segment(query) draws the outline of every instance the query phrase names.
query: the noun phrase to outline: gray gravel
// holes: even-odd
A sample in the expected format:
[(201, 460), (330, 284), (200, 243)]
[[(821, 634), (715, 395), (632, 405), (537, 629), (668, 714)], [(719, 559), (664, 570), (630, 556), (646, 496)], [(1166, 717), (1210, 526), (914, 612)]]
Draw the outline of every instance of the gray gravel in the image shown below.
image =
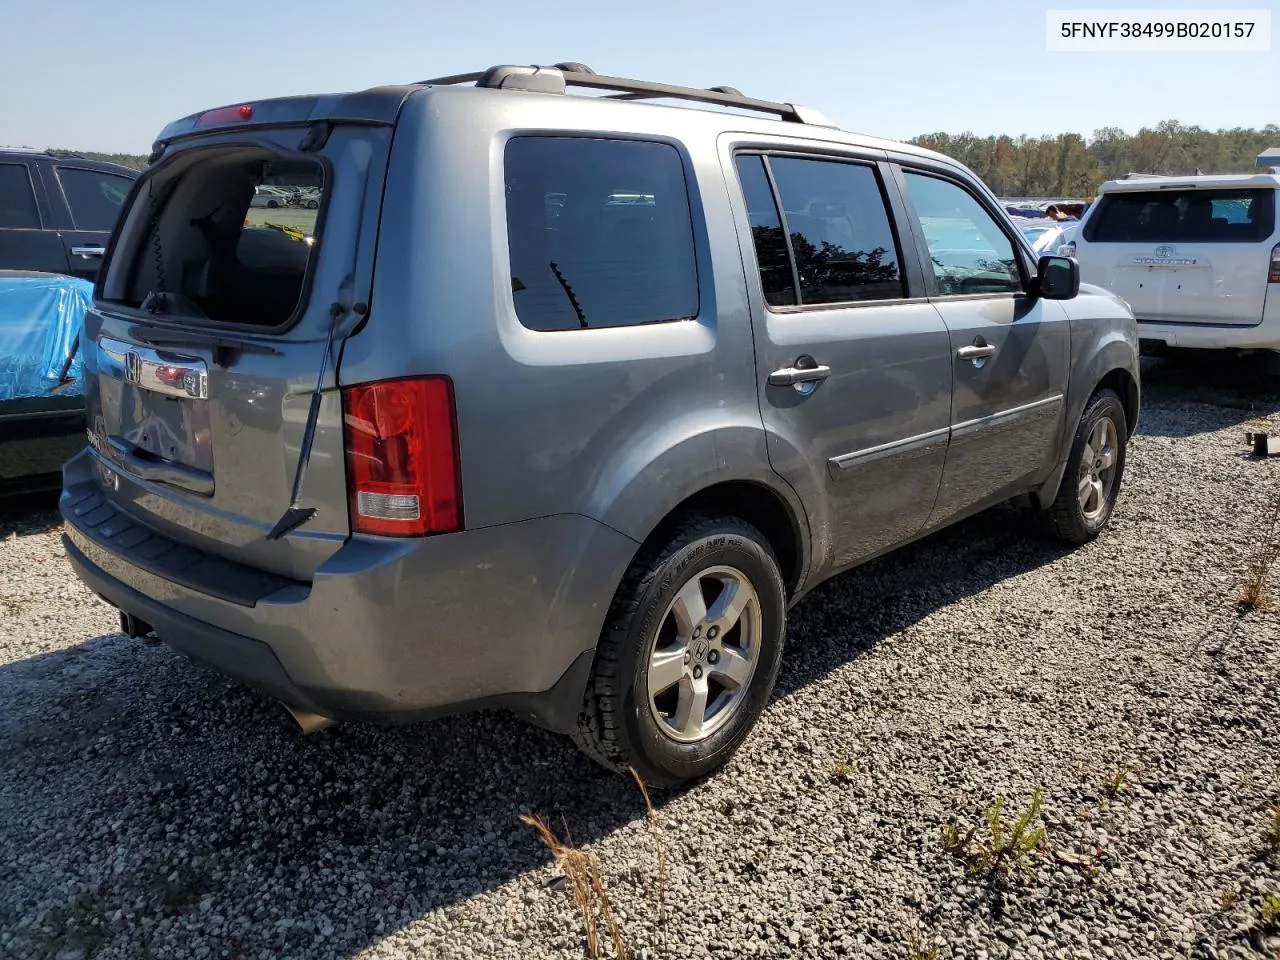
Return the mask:
[[(112, 611), (82, 588), (62, 560), (50, 501), (19, 504), (0, 516), (0, 956), (15, 958), (255, 957), (498, 958), (582, 957), (580, 920), (544, 849), (518, 815), (538, 812), (598, 856), (628, 939), (644, 957), (908, 957), (911, 933), (946, 957), (1212, 957), (1278, 955), (1280, 939), (1258, 932), (1261, 895), (1280, 891), (1280, 854), (1267, 851), (1262, 829), (1279, 797), (1280, 613), (1237, 614), (1233, 602), (1267, 497), (1280, 496), (1280, 462), (1243, 457), (1242, 422), (1280, 410), (1280, 380), (1229, 365), (1207, 369), (1147, 363), (1145, 413), (1111, 531), (1073, 554), (1027, 536), (1015, 513), (999, 509), (824, 586), (793, 612), (781, 689), (754, 735), (723, 774), (684, 794), (657, 798), (666, 858), (666, 923), (654, 925), (654, 842), (635, 786), (595, 768), (561, 740), (501, 715), (459, 718), (395, 731), (350, 724), (302, 739), (278, 707), (186, 661), (165, 647), (122, 638)], [(1087, 857), (1092, 870), (1034, 857), (1029, 873), (1001, 882), (970, 876), (939, 842), (944, 823), (979, 824), (983, 806), (1000, 796), (1017, 808), (1042, 786), (1045, 826), (1054, 849)], [(1104, 788), (1119, 769), (1132, 770), (1114, 798)]]

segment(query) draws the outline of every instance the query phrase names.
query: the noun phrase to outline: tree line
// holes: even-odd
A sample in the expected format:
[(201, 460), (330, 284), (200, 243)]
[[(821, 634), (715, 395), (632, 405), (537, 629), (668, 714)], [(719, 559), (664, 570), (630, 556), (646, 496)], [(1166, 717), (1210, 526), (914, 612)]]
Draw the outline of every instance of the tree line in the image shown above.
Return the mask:
[(57, 149), (49, 149), (47, 152), (55, 156), (64, 157), (72, 157), (116, 163), (140, 171), (147, 166), (147, 156), (123, 153), (105, 153), (101, 152)]
[[(948, 155), (974, 170), (1001, 197), (1085, 197), (1093, 195), (1101, 182), (1133, 172), (1172, 175), (1250, 172), (1263, 149), (1280, 146), (1280, 127), (1273, 123), (1260, 129), (1244, 128), (1209, 130), (1168, 120), (1130, 135), (1115, 127), (1098, 128), (1089, 139), (1075, 132), (1037, 137), (1004, 135), (981, 137), (969, 132), (957, 134), (935, 133), (914, 137), (910, 142)], [(110, 161), (141, 170), (147, 164), (145, 155), (83, 151), (51, 151)]]
[(1254, 171), (1256, 158), (1264, 149), (1280, 146), (1280, 127), (1273, 123), (1260, 129), (1244, 128), (1209, 130), (1168, 120), (1130, 135), (1115, 127), (1098, 128), (1089, 139), (1076, 133), (1036, 137), (1007, 135), (980, 137), (968, 132), (959, 134), (935, 133), (916, 137), (909, 142), (944, 154), (969, 166), (1001, 197), (1086, 197), (1094, 195), (1100, 182), (1133, 173), (1173, 175), (1240, 173)]

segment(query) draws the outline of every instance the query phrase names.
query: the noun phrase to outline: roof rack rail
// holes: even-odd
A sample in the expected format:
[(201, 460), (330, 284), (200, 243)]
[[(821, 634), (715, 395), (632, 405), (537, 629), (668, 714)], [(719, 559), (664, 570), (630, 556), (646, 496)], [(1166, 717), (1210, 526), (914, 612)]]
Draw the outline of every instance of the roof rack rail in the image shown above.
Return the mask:
[(581, 63), (563, 62), (550, 66), (529, 66), (497, 65), (483, 71), (458, 74), (421, 81), (424, 85), (452, 85), (472, 83), (479, 87), (557, 94), (564, 94), (569, 86), (613, 92), (606, 98), (631, 100), (648, 99), (678, 99), (748, 110), (774, 115), (784, 121), (835, 128), (833, 123), (818, 111), (795, 104), (763, 100), (745, 96), (736, 88), (725, 86), (703, 89), (601, 75)]

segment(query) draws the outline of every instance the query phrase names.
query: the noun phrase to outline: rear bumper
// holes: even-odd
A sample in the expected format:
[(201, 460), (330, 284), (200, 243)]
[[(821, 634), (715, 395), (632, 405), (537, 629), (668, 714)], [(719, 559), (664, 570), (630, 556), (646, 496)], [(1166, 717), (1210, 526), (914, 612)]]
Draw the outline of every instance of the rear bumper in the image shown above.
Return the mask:
[[(194, 574), (167, 574), (157, 560), (142, 564), (115, 538), (140, 525), (108, 501), (108, 508), (82, 509), (105, 495), (82, 468), (84, 456), (67, 464), (61, 503), (67, 555), (77, 575), (108, 602), (152, 625), (161, 640), (227, 675), (296, 706), (334, 718), (398, 723), (473, 709), (504, 706), (548, 728), (568, 732), (574, 726), (598, 636), (613, 593), (638, 545), (611, 529), (581, 516), (556, 516), (420, 540), (353, 537), (305, 584), (288, 581), (262, 596), (229, 589), (217, 594), (196, 587)], [(227, 564), (205, 556), (187, 570)]]
[(1169, 347), (1199, 349), (1280, 350), (1280, 295), (1269, 295), (1261, 322), (1251, 325), (1228, 325), (1188, 322), (1171, 323), (1138, 319), (1139, 335), (1142, 341), (1155, 341)]

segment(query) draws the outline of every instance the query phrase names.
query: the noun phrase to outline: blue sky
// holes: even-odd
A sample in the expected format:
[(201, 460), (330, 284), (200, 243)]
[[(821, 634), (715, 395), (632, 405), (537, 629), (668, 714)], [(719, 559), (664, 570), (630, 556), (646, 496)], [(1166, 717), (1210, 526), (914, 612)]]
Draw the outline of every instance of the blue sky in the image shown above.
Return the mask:
[[(516, 2), (412, 2), (408, 0), (227, 0), (196, 4), (179, 0), (0, 0), (0, 20), (8, 29), (0, 69), (0, 144), (143, 153), (165, 121), (203, 108), (276, 95), (339, 91), (475, 69), (496, 63), (583, 61), (602, 73), (703, 86), (726, 83), (763, 98), (795, 101), (820, 109), (846, 129), (899, 139), (926, 132), (1052, 133), (1118, 126), (1130, 132), (1167, 118), (1207, 127), (1260, 126), (1279, 118), (1280, 43), (1268, 54), (1045, 53), (1045, 9), (1072, 7), (1064, 1), (994, 0), (987, 2), (812, 0), (719, 3), (691, 0)], [(1160, 8), (1227, 9), (1274, 7), (1275, 0), (1163, 1)], [(1116, 9), (1156, 6), (1132, 0)], [(1076, 5), (1106, 8), (1105, 0)]]

